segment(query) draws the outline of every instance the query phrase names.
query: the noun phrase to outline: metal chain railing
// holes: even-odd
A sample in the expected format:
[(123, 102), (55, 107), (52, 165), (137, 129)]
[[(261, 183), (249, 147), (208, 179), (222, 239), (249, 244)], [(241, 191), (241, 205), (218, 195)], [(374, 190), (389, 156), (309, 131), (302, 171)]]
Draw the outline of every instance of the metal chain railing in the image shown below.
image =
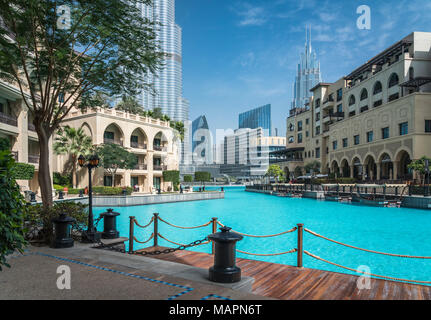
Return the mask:
[[(257, 238), (266, 238), (275, 237), (290, 233), (295, 232), (297, 229), (297, 227), (295, 227), (290, 230), (276, 234), (270, 235), (251, 235), (243, 233), (233, 230), (231, 231), (243, 236)], [(225, 227), (225, 225), (224, 225), (218, 221), (217, 220), (217, 224), (221, 226), (221, 227)]]
[(350, 245), (331, 239), (319, 234), (312, 231), (306, 228), (304, 230), (309, 233), (315, 236), (326, 240), (340, 245), (359, 250), (376, 254), (385, 255), (395, 257), (407, 258), (414, 259), (431, 259), (431, 257), (423, 256), (416, 256), (406, 255), (387, 253), (381, 252), (362, 248)]

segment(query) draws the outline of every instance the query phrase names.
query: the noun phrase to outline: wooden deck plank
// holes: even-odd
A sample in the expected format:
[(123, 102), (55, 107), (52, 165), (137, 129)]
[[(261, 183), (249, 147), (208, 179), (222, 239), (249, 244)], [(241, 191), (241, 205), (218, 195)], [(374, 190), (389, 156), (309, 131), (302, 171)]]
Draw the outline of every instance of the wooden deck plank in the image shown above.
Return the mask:
[[(291, 266), (247, 259), (237, 259), (237, 266), (241, 268), (243, 275), (253, 277), (255, 281), (252, 289), (255, 294), (286, 300), (431, 300), (431, 287), (376, 279), (371, 279), (371, 289), (358, 290), (357, 285), (358, 276), (314, 269), (298, 268)], [(149, 257), (163, 260), (170, 261), (207, 269), (213, 265), (214, 257), (209, 254), (183, 250), (172, 253)], [(162, 247), (152, 248), (143, 249), (147, 251), (166, 249)]]

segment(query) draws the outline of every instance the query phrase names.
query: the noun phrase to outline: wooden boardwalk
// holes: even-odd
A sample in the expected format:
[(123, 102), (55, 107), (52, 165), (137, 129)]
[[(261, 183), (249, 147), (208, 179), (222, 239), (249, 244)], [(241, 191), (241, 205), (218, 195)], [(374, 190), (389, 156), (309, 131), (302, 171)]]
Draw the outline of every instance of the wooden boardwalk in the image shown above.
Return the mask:
[[(371, 279), (371, 290), (358, 290), (357, 285), (358, 276), (304, 268), (300, 269), (295, 267), (254, 260), (242, 259), (237, 259), (237, 264), (242, 270), (242, 275), (254, 277), (253, 294), (286, 300), (431, 300), (431, 287), (376, 279)], [(208, 254), (189, 251), (179, 251), (172, 253), (151, 257), (155, 258), (175, 262), (202, 268), (208, 268), (213, 265), (213, 256)], [(166, 249), (161, 247), (144, 249), (148, 251)]]

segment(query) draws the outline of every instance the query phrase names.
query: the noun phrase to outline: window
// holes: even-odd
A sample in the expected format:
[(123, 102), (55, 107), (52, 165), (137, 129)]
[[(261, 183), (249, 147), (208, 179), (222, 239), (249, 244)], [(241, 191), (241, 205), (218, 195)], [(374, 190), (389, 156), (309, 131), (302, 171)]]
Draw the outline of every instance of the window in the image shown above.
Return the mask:
[(399, 93), (394, 93), (396, 94), (391, 94), (393, 95), (389, 96), (388, 101), (390, 102), (398, 99), (399, 97)]
[(360, 137), (361, 136), (357, 135), (355, 136), (354, 137), (354, 145), (359, 145), (360, 143)]
[(333, 141), (332, 146), (333, 144), (333, 150), (337, 150), (338, 142), (337, 141)]
[(345, 138), (342, 140), (343, 144), (343, 148), (347, 148), (348, 146), (348, 138)]
[(306, 121), (306, 125), (309, 125), (309, 118), (307, 118)]
[(395, 73), (394, 73), (390, 76), (389, 83), (388, 87), (390, 88), (393, 87), (399, 83), (399, 78), (397, 74)]
[(303, 141), (303, 137), (302, 133), (299, 133), (298, 136), (298, 143), (302, 143)]
[(343, 111), (342, 103), (341, 105), (340, 103), (337, 107), (337, 111), (338, 113), (342, 113)]
[(337, 91), (337, 102), (342, 100), (343, 94), (343, 89), (342, 88), (338, 90)]
[(315, 107), (316, 109), (320, 107), (320, 104), (321, 100), (319, 99), (317, 99), (315, 103)]
[(104, 134), (104, 139), (113, 140), (114, 140), (114, 132), (105, 131)]
[(306, 131), (306, 136), (308, 139), (309, 135), (309, 131)]
[(351, 106), (355, 104), (356, 102), (355, 96), (353, 94), (351, 97), (350, 95), (349, 102), (349, 106)]
[(298, 131), (302, 131), (302, 121), (299, 121), (297, 125), (298, 129)]
[(373, 131), (369, 131), (371, 132), (367, 132), (367, 142), (369, 143), (373, 141)]
[(404, 122), (404, 123), (399, 124), (399, 132), (400, 136), (407, 135), (408, 133), (408, 122)]
[(315, 152), (316, 156), (316, 158), (320, 158), (320, 148), (316, 148)]
[(375, 95), (381, 93), (382, 91), (382, 84), (379, 80), (374, 86), (373, 94)]
[(431, 120), (425, 120), (425, 132), (427, 133), (431, 133)]
[(361, 93), (360, 100), (361, 98), (361, 101), (368, 99), (368, 91), (365, 89), (363, 89)]
[(369, 110), (368, 105), (366, 106), (361, 107), (360, 112), (361, 113), (362, 113)]
[(374, 108), (375, 108), (383, 104), (383, 101), (381, 100), (377, 100), (379, 101), (375, 101), (374, 104)]
[(112, 176), (104, 176), (104, 186), (108, 186), (109, 187), (113, 186), (112, 181)]
[(291, 122), (289, 125), (289, 130), (290, 132), (294, 131), (294, 126)]
[(320, 133), (320, 126), (317, 126), (316, 129), (316, 135), (319, 135)]
[(388, 139), (389, 137), (389, 127), (385, 127), (387, 128), (383, 128), (382, 131), (382, 139)]
[(354, 111), (353, 111), (349, 113), (349, 117), (351, 117), (355, 116), (356, 112)]
[(320, 112), (318, 113), (316, 113), (316, 122), (319, 121), (320, 121)]

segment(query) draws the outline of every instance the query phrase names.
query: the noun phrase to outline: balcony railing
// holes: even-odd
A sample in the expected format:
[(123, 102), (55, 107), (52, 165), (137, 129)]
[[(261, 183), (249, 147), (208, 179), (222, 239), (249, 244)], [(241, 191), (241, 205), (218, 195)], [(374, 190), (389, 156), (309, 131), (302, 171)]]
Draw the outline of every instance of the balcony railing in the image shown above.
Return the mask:
[(163, 147), (161, 146), (156, 145), (152, 147), (154, 148), (153, 149), (156, 151), (162, 151), (163, 149)]
[(165, 171), (167, 170), (167, 166), (157, 165), (153, 165), (153, 170), (156, 171)]
[(17, 117), (16, 117), (3, 113), (0, 112), (0, 122), (10, 125), (15, 126), (17, 126)]
[(39, 162), (39, 160), (40, 156), (38, 155), (28, 155), (28, 161), (29, 163), (38, 164)]
[(138, 164), (133, 168), (136, 170), (147, 170), (147, 164)]
[(133, 142), (131, 142), (131, 147), (137, 149), (147, 149), (147, 145), (143, 143)]
[(104, 139), (104, 144), (114, 144), (118, 145), (123, 146), (123, 142), (121, 141), (117, 141), (113, 139), (105, 138)]

